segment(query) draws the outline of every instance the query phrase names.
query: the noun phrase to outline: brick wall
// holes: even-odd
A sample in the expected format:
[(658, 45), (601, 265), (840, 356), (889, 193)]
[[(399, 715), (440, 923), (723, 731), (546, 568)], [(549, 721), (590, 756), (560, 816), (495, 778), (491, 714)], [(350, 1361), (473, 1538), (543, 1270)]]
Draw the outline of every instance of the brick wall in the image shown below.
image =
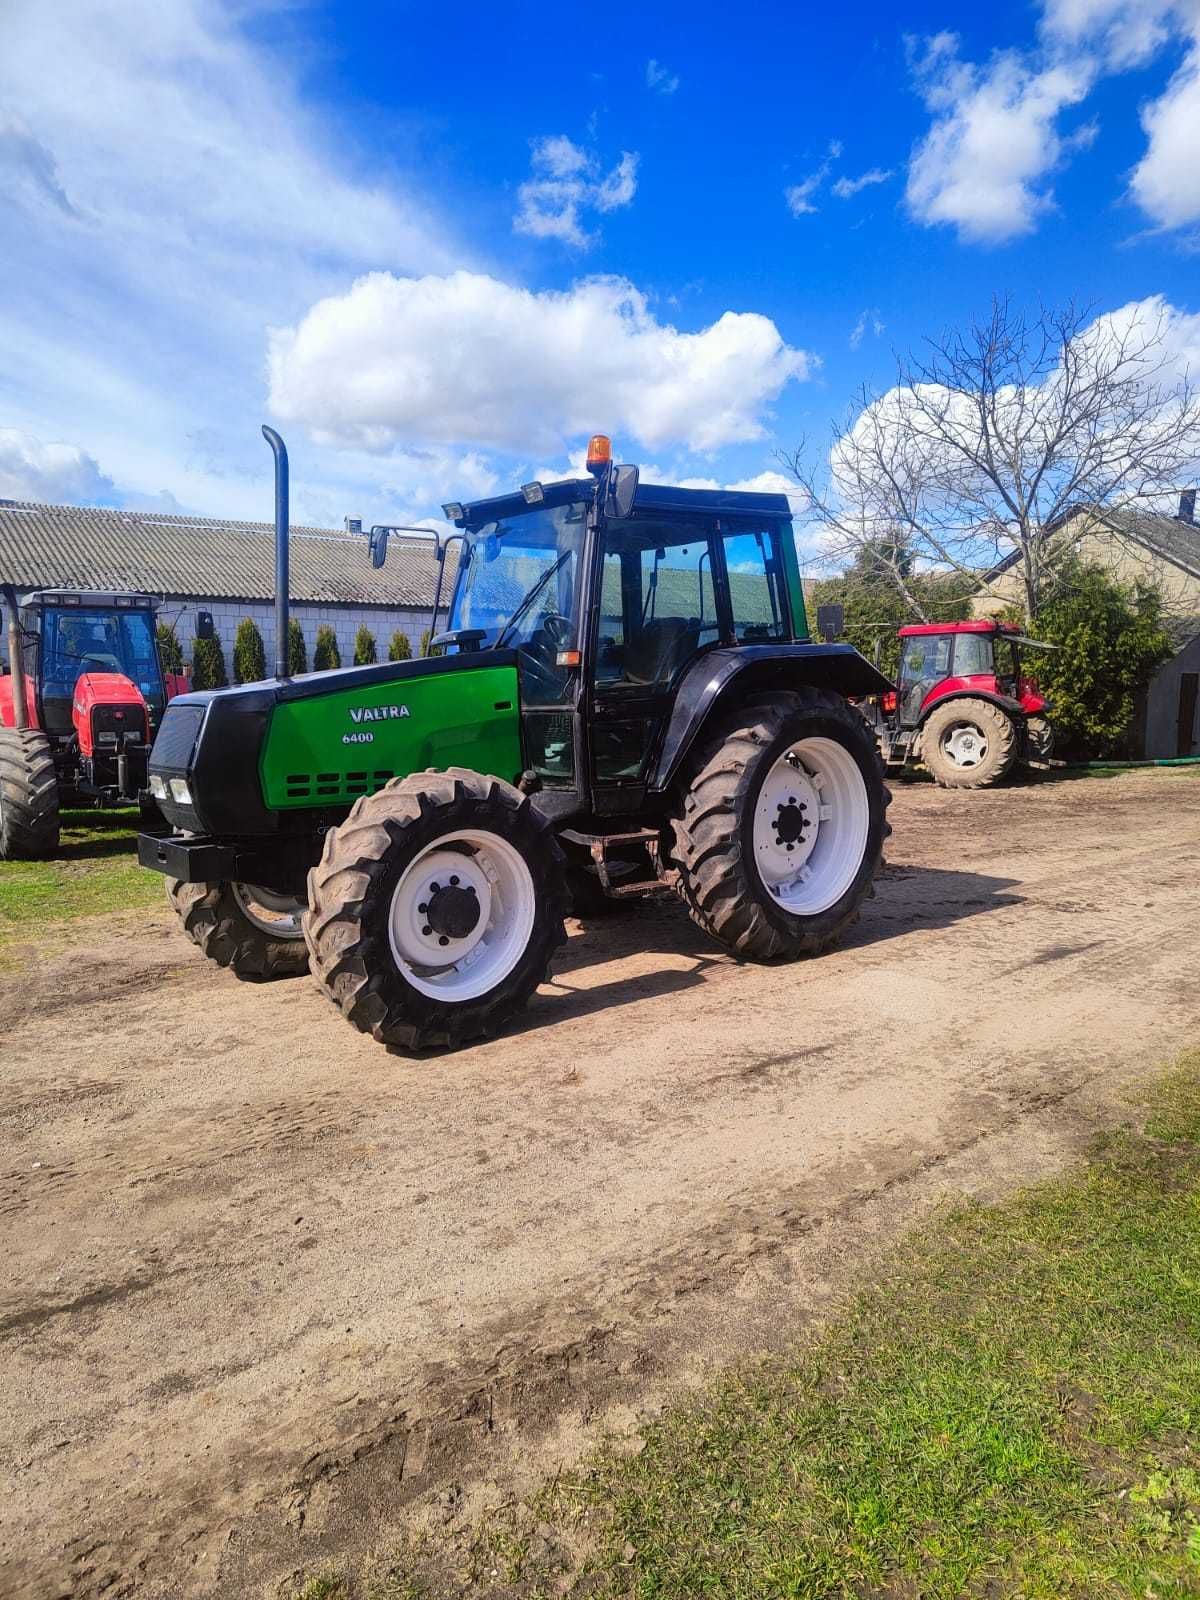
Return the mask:
[[(343, 667), (353, 664), (355, 634), (364, 623), (375, 636), (378, 660), (386, 660), (392, 633), (398, 628), (408, 636), (414, 658), (418, 653), (420, 639), (430, 622), (430, 611), (363, 606), (324, 605), (293, 600), (289, 614), (300, 624), (307, 646), (308, 663), (311, 671), (318, 627), (325, 622), (331, 624), (337, 636)], [(260, 602), (235, 602), (197, 598), (185, 603), (170, 600), (160, 605), (159, 620), (174, 623), (186, 660), (190, 660), (198, 612), (210, 611), (225, 654), (226, 666), (232, 680), (234, 639), (239, 622), (247, 616), (256, 623), (263, 638), (268, 672), (274, 671), (274, 605)], [(440, 625), (444, 625), (445, 611), (443, 606)]]

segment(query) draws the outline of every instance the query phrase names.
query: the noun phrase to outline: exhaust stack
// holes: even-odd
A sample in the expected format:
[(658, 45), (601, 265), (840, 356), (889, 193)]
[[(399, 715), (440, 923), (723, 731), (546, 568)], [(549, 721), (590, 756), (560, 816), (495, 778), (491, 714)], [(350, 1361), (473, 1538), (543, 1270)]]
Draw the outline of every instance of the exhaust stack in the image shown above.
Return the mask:
[(13, 586), (5, 585), (1, 591), (8, 610), (8, 640), (9, 668), (12, 679), (14, 727), (20, 731), (29, 727), (26, 681), (23, 651), (23, 639), (16, 593)]
[(273, 451), (275, 466), (275, 677), (288, 678), (289, 585), (289, 467), (286, 447), (280, 435), (267, 425), (262, 425), (262, 435)]

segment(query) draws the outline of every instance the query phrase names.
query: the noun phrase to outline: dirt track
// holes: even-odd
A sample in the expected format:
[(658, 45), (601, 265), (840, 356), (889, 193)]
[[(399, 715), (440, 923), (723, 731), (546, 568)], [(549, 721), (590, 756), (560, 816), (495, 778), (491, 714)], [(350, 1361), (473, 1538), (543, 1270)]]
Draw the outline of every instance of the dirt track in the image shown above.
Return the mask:
[(164, 915), (117, 918), (0, 980), (0, 1198), (5, 1244), (0, 1309), (0, 1592), (11, 1595), (149, 1595), (260, 1594), (262, 1581), (375, 1535), (404, 1503), (483, 1475), (538, 1470), (707, 1362), (772, 1342), (821, 1305), (846, 1268), (947, 1188), (991, 1191), (1062, 1161), (1135, 1067), (1197, 1040), (1196, 889), (1200, 860), (1200, 778), (1155, 771), (973, 796), (902, 787), (880, 892), (845, 950), (801, 967), (741, 968), (710, 945), (671, 901), (575, 933), (519, 1032), (455, 1056), (407, 1061), (356, 1036), (305, 980), (252, 989), (207, 966)]

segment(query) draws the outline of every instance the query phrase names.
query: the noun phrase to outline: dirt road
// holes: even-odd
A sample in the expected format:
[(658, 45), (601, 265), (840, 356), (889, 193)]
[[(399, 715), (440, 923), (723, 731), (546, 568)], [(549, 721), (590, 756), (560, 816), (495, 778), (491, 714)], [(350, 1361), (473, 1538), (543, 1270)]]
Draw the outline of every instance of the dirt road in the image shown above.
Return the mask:
[(770, 1341), (821, 1305), (843, 1269), (948, 1188), (992, 1190), (1061, 1162), (1133, 1067), (1197, 1040), (1196, 890), (1200, 868), (1200, 778), (1155, 771), (971, 796), (901, 787), (881, 888), (844, 951), (800, 967), (740, 967), (709, 944), (671, 901), (575, 933), (519, 1032), (451, 1057), (405, 1060), (357, 1037), (305, 980), (254, 989), (208, 966), (162, 914), (86, 922), (73, 944), (0, 976), (0, 1207), (5, 1245), (0, 1312), (0, 1593), (30, 1595), (260, 1595), (265, 1579), (370, 1537), (407, 1502), (514, 1465), (532, 1472), (706, 1363)]

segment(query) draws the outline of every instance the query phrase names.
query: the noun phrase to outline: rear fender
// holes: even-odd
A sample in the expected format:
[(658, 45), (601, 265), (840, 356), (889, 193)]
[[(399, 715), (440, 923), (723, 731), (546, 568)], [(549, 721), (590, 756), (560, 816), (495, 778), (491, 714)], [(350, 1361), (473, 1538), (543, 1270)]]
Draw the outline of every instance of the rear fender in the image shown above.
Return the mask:
[(918, 728), (923, 727), (932, 713), (948, 703), (958, 700), (969, 699), (986, 701), (1004, 711), (1018, 726), (1023, 725), (1027, 710), (1021, 702), (1010, 697), (991, 691), (967, 687), (941, 695), (923, 705)]
[[(15, 727), (13, 681), (11, 674), (4, 674), (0, 679), (0, 726)], [(31, 675), (27, 673), (25, 682), (26, 696), (27, 728), (36, 729), (39, 725), (35, 691)]]
[(710, 650), (695, 660), (679, 680), (675, 700), (649, 786), (652, 792), (661, 793), (670, 786), (710, 718), (730, 704), (755, 692), (818, 687), (857, 697), (887, 692), (895, 686), (850, 644), (799, 643), (755, 645)]

